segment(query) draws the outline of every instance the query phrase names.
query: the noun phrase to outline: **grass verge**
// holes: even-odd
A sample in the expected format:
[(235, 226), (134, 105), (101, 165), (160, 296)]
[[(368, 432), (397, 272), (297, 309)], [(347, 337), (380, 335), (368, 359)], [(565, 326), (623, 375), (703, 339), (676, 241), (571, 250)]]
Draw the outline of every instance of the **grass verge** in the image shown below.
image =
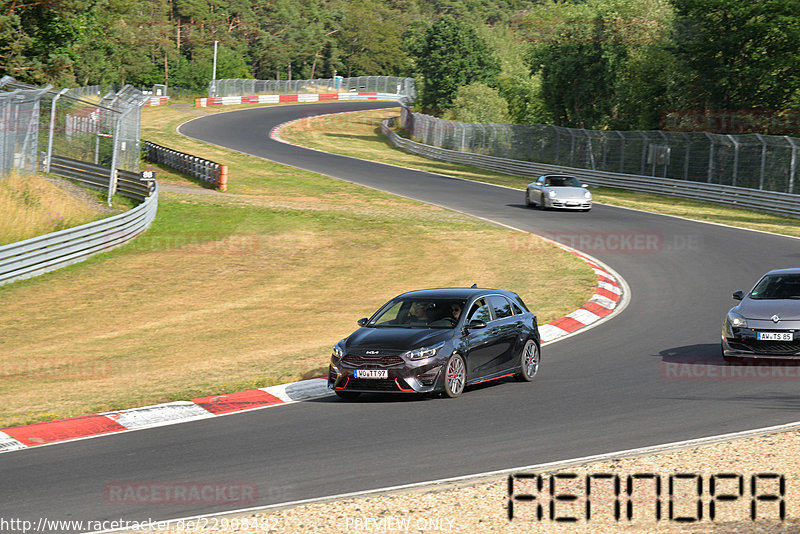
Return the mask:
[[(158, 217), (149, 231), (127, 246), (46, 275), (0, 288), (0, 344), (0, 427), (242, 390), (325, 374), (332, 344), (356, 329), (355, 320), (369, 314), (385, 301), (406, 290), (425, 287), (478, 285), (516, 290), (545, 322), (581, 306), (594, 291), (595, 275), (582, 261), (552, 246), (517, 247), (518, 234), (446, 210), (181, 138), (173, 134), (176, 125), (204, 109), (164, 106), (145, 110), (143, 138), (229, 164), (231, 194), (219, 194), (163, 168), (158, 175), (162, 188)], [(177, 184), (192, 193), (170, 193), (167, 186)]]
[(104, 217), (99, 208), (99, 204), (94, 203), (88, 194), (80, 198), (69, 192), (59, 185), (60, 180), (29, 174), (23, 175), (12, 171), (7, 177), (0, 179), (0, 246), (87, 223)]
[[(281, 133), (281, 138), (298, 144), (331, 152), (386, 163), (522, 189), (531, 181), (527, 178), (505, 175), (473, 167), (426, 159), (394, 148), (380, 133), (380, 123), (384, 118), (400, 116), (397, 108), (308, 118), (285, 127)], [(800, 219), (750, 210), (656, 195), (606, 188), (592, 188), (595, 201), (601, 203), (728, 225), (800, 237)]]

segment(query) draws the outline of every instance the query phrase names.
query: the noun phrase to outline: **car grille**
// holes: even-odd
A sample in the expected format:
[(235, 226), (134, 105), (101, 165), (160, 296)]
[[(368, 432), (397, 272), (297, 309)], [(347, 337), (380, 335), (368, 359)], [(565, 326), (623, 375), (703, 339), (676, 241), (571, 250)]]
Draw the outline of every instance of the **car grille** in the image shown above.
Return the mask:
[(791, 342), (773, 341), (759, 341), (747, 339), (746, 340), (738, 341), (730, 344), (732, 348), (744, 347), (746, 350), (761, 354), (788, 355), (792, 355), (800, 352), (800, 340), (796, 340)]
[(381, 367), (389, 367), (403, 364), (404, 360), (398, 356), (367, 356), (347, 355), (340, 361), (347, 365), (355, 367), (370, 367), (374, 366)]
[(388, 380), (362, 379), (350, 378), (345, 389), (381, 391), (399, 391), (394, 379)]

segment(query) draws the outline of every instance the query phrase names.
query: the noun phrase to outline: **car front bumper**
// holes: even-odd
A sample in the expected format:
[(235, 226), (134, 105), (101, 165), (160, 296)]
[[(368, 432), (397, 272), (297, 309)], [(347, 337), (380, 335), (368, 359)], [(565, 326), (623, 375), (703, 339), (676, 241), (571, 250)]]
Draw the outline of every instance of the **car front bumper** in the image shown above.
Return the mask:
[(582, 210), (590, 209), (592, 206), (592, 201), (583, 199), (563, 199), (555, 198), (557, 199), (545, 198), (544, 203), (547, 208), (561, 209)]
[[(341, 361), (332, 361), (329, 365), (328, 388), (335, 391), (340, 391), (372, 393), (425, 393), (443, 390), (444, 378), (445, 360), (440, 358), (432, 358), (418, 362), (404, 362), (403, 364), (390, 367), (382, 367), (368, 364), (357, 366), (349, 365)], [(379, 379), (371, 378), (356, 378), (355, 371), (362, 370), (386, 369), (388, 377)]]
[(750, 335), (750, 331), (743, 329), (734, 331), (734, 337), (726, 337), (724, 334), (721, 339), (722, 352), (725, 357), (759, 359), (769, 359), (800, 360), (800, 338), (790, 342), (776, 341), (757, 341), (754, 334)]

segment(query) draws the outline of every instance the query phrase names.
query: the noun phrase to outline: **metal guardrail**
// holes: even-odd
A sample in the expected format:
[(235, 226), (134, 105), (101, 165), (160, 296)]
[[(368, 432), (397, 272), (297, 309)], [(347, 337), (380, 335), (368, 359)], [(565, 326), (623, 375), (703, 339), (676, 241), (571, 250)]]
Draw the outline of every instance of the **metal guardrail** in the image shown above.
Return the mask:
[(195, 156), (164, 147), (144, 140), (144, 152), (146, 160), (156, 163), (161, 164), (216, 186), (222, 191), (226, 191), (228, 170), (227, 166)]
[(96, 253), (106, 252), (131, 240), (146, 230), (155, 218), (158, 204), (158, 187), (154, 181), (152, 193), (138, 206), (124, 213), (68, 229), (6, 245), (0, 246), (0, 285), (35, 276), (81, 261)]
[(560, 173), (575, 175), (588, 185), (615, 188), (639, 192), (663, 195), (716, 203), (786, 215), (800, 218), (800, 195), (689, 181), (592, 170), (537, 163), (445, 149), (419, 143), (402, 137), (393, 130), (394, 118), (382, 121), (382, 131), (396, 147), (427, 158), (468, 165), (505, 174), (534, 178), (543, 174)]
[[(58, 156), (52, 156), (50, 163), (50, 172), (54, 174), (80, 182), (89, 187), (100, 190), (107, 190), (109, 181), (109, 168), (69, 158)], [(139, 174), (123, 170), (117, 170), (117, 181), (116, 192), (121, 195), (141, 202), (148, 198), (152, 192), (155, 182), (146, 182), (142, 181)]]

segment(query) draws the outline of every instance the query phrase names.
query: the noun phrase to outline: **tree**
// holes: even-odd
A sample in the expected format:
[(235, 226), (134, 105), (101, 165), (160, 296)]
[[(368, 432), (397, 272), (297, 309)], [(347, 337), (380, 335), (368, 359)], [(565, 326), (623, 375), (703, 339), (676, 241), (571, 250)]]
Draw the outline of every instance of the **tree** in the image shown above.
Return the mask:
[(507, 123), (509, 119), (508, 104), (500, 94), (498, 90), (481, 83), (474, 83), (460, 88), (455, 96), (452, 109), (455, 120), (470, 123)]
[(420, 97), (421, 104), (424, 108), (441, 110), (449, 107), (459, 87), (478, 82), (487, 82), (491, 85), (500, 69), (484, 40), (479, 37), (473, 28), (449, 16), (442, 16), (426, 31), (423, 39), (412, 53), (415, 57), (417, 68), (423, 79)]
[(748, 2), (733, 0), (670, 0), (676, 12), (676, 29), (673, 41), (673, 51), (692, 75), (685, 90), (686, 105), (705, 109), (782, 108), (791, 102), (792, 93), (800, 89), (800, 71), (796, 68), (800, 61), (800, 0), (752, 0)]

